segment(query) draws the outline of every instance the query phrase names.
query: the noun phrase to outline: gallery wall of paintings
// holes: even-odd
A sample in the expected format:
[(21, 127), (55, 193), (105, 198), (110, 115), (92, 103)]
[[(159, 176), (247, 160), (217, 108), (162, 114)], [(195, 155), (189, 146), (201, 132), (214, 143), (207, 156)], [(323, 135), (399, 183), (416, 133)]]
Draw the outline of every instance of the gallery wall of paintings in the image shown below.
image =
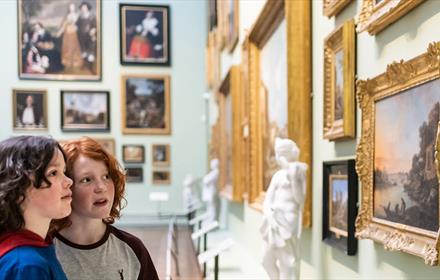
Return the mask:
[[(268, 0), (259, 6), (250, 5), (248, 1), (238, 1), (239, 41), (232, 53), (225, 42), (231, 21), (225, 24), (224, 14), (229, 10), (216, 1), (209, 1), (211, 9), (207, 16), (211, 19), (206, 40), (207, 83), (211, 91), (213, 116), (211, 122), (210, 157), (219, 157), (222, 166), (227, 170), (234, 166), (234, 161), (222, 149), (221, 139), (234, 139), (231, 150), (240, 149), (235, 156), (241, 159), (240, 168), (232, 168), (232, 174), (241, 177), (228, 188), (243, 194), (239, 200), (223, 194), (222, 199), (232, 210), (226, 213), (237, 239), (254, 255), (259, 255), (257, 249), (264, 245), (259, 234), (262, 216), (260, 206), (273, 170), (278, 167), (271, 162), (271, 137), (282, 136), (310, 143), (311, 147), (301, 146), (301, 153), (310, 153), (310, 161), (302, 157), (310, 166), (309, 190), (311, 211), (307, 212), (307, 203), (302, 214), (305, 219), (301, 248), (304, 260), (301, 269), (301, 278), (343, 278), (364, 279), (379, 278), (408, 279), (421, 277), (436, 278), (439, 247), (439, 214), (438, 165), (435, 152), (440, 148), (438, 137), (438, 85), (440, 37), (434, 30), (440, 22), (440, 1), (362, 0), (285, 1), (310, 4), (311, 18), (298, 6), (284, 6), (281, 13), (277, 12), (281, 1)], [(232, 95), (240, 95), (232, 114), (218, 97), (232, 70), (238, 67), (241, 73), (241, 87), (233, 90)], [(311, 25), (310, 40), (290, 40), (289, 26), (295, 21), (306, 24), (308, 19)], [(240, 126), (237, 139), (222, 127), (228, 116), (232, 116), (230, 127)], [(295, 62), (307, 60), (307, 43), (313, 68), (300, 68)], [(307, 37), (307, 30), (296, 28), (295, 33)], [(287, 120), (288, 133), (283, 134), (283, 119)], [(285, 74), (282, 69), (278, 61), (287, 61)], [(311, 102), (310, 112), (306, 103), (299, 103), (303, 98)], [(275, 41), (275, 48), (271, 48), (271, 40)], [(275, 87), (271, 86), (271, 79), (276, 81)], [(277, 100), (286, 106), (277, 106)], [(283, 20), (292, 21), (286, 26)], [(300, 94), (306, 88), (307, 95)], [(269, 113), (275, 108), (276, 115)], [(310, 125), (306, 117), (309, 113)]]
[[(205, 111), (202, 96), (205, 89), (203, 78), (197, 79), (192, 83), (187, 83), (194, 75), (202, 78), (204, 70), (203, 58), (199, 55), (204, 49), (205, 12), (203, 3), (186, 4), (172, 1), (133, 3), (126, 1), (80, 0), (66, 1), (31, 1), (20, 0), (0, 2), (0, 17), (4, 25), (10, 27), (3, 35), (5, 51), (0, 54), (2, 64), (0, 90), (2, 94), (0, 140), (12, 135), (29, 134), (49, 135), (62, 142), (82, 136), (93, 137), (105, 146), (108, 151), (116, 156), (126, 170), (128, 184), (126, 197), (129, 202), (125, 213), (147, 214), (156, 211), (155, 202), (150, 202), (148, 192), (160, 191), (169, 193), (169, 212), (181, 212), (181, 182), (187, 173), (201, 176), (205, 172), (206, 160), (206, 150), (196, 148), (206, 144), (204, 124), (199, 121)], [(191, 40), (191, 49), (183, 51), (175, 42), (181, 42)], [(190, 146), (184, 139), (188, 135), (195, 137)], [(171, 105), (191, 103), (195, 109), (187, 110), (187, 105)], [(191, 73), (180, 70), (191, 64)], [(194, 31), (190, 35), (185, 32), (189, 27)], [(189, 21), (187, 14), (195, 15)], [(195, 159), (188, 164), (187, 158)]]

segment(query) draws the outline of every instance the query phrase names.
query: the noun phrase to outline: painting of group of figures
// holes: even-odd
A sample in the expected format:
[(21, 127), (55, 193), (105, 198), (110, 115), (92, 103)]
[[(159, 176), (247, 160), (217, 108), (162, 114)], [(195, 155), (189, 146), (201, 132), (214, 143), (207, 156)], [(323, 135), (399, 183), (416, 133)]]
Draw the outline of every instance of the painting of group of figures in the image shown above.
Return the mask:
[(374, 166), (374, 217), (401, 224), (436, 232), (439, 227), (439, 188), (435, 160), (435, 148), (440, 109), (440, 96), (438, 92), (440, 82), (438, 79), (407, 90), (399, 94), (376, 101), (375, 149)]
[(19, 77), (27, 79), (53, 79), (76, 80), (99, 80), (101, 76), (101, 58), (100, 49), (101, 37), (100, 23), (101, 9), (99, 0), (83, 0), (61, 1), (37, 0), (27, 1), (19, 0), (19, 47), (21, 51), (19, 58)]

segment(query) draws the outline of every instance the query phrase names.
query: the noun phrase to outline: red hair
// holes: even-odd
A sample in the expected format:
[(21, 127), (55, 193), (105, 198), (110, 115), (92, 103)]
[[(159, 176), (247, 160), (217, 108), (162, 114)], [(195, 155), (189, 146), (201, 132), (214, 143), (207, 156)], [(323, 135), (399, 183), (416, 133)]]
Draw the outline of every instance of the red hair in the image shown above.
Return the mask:
[[(66, 175), (74, 180), (73, 172), (74, 173), (73, 167), (76, 160), (82, 155), (91, 159), (102, 162), (106, 165), (110, 177), (114, 184), (115, 191), (113, 203), (110, 213), (110, 216), (102, 221), (107, 224), (112, 224), (116, 218), (120, 218), (120, 210), (126, 205), (126, 201), (124, 197), (125, 189), (125, 175), (123, 169), (115, 157), (107, 152), (98, 142), (91, 138), (87, 137), (83, 137), (78, 139), (67, 141), (62, 144), (63, 149), (67, 157), (66, 166)], [(71, 225), (71, 222), (68, 217), (54, 222), (55, 228), (59, 230), (63, 228)], [(75, 180), (72, 185), (75, 186)]]

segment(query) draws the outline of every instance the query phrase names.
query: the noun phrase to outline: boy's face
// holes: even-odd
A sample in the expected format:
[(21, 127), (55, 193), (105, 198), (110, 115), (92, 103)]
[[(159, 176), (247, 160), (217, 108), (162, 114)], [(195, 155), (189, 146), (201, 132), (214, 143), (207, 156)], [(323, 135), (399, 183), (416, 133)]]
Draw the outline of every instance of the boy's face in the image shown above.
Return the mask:
[(46, 186), (45, 183), (39, 188), (32, 186), (26, 190), (26, 196), (22, 206), (23, 212), (25, 217), (30, 217), (36, 221), (48, 219), (50, 220), (63, 218), (67, 216), (71, 213), (71, 209), (72, 193), (70, 189), (72, 185), (72, 180), (65, 175), (65, 162), (62, 152), (57, 148), (52, 159), (45, 172), (45, 176), (51, 183), (50, 187)]
[(103, 161), (97, 161), (83, 155), (80, 155), (75, 162), (73, 166), (73, 172), (74, 186), (72, 189), (73, 193), (72, 210), (71, 218), (74, 223), (75, 220), (85, 220), (94, 219), (101, 220), (110, 216), (110, 212), (113, 204), (115, 190), (114, 183), (109, 174), (107, 167)]

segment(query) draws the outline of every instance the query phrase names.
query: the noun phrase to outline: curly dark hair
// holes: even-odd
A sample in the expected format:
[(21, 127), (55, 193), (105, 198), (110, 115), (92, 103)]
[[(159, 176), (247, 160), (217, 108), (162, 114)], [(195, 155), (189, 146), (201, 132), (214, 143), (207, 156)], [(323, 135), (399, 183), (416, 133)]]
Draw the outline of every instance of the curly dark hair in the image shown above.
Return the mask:
[[(103, 223), (110, 224), (114, 223), (114, 220), (120, 217), (120, 210), (125, 207), (126, 201), (124, 197), (125, 191), (125, 174), (121, 166), (115, 157), (108, 153), (98, 142), (91, 138), (87, 137), (83, 137), (78, 139), (68, 141), (63, 143), (62, 146), (67, 156), (66, 167), (66, 175), (74, 180), (73, 169), (74, 164), (80, 155), (90, 158), (94, 160), (103, 162), (108, 169), (109, 175), (113, 182), (115, 190), (113, 204), (110, 213), (110, 217), (103, 219)], [(71, 225), (70, 217), (67, 217), (62, 219), (53, 221), (51, 227), (51, 231), (58, 230), (58, 231)], [(73, 193), (75, 190), (75, 180), (72, 189)]]
[(54, 139), (42, 136), (16, 136), (0, 142), (0, 233), (20, 230), (25, 226), (25, 222), (21, 205), (25, 199), (25, 194), (27, 189), (32, 186), (39, 189), (43, 184), (49, 187), (51, 184), (44, 174), (57, 148), (62, 152), (65, 160), (67, 159), (59, 143)]

